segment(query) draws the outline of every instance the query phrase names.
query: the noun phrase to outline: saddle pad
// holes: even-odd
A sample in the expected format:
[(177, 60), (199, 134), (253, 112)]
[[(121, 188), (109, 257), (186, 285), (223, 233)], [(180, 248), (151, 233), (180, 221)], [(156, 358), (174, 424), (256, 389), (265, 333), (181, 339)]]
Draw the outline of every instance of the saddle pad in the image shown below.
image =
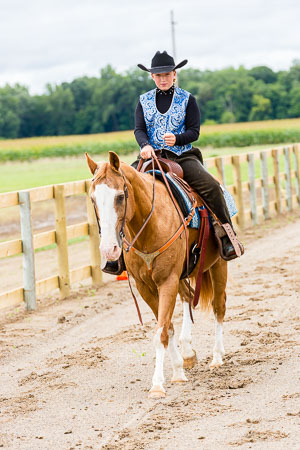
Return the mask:
[[(168, 180), (173, 194), (179, 205), (179, 206), (185, 218), (188, 216), (192, 207), (192, 203), (187, 195), (180, 185), (166, 172), (165, 175)], [(231, 218), (238, 212), (235, 203), (233, 196), (225, 189), (223, 185), (220, 185), (224, 196), (224, 198)], [(189, 227), (198, 229), (200, 226), (200, 217), (199, 212), (197, 207), (196, 211), (189, 225)], [(163, 178), (159, 170), (155, 170), (156, 178), (163, 182)], [(152, 170), (145, 172), (152, 174)]]
[(230, 217), (233, 217), (238, 211), (236, 206), (235, 201), (233, 197), (229, 191), (222, 185), (220, 185), (221, 189), (222, 189), (224, 198), (227, 206), (228, 211), (230, 215)]

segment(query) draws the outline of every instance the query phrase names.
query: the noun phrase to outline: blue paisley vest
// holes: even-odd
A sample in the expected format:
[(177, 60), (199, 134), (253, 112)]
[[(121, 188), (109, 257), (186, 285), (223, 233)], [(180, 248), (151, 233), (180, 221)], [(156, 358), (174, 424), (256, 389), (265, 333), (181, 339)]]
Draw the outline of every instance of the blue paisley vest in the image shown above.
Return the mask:
[(151, 90), (140, 96), (140, 102), (142, 106), (149, 142), (154, 149), (166, 149), (175, 153), (179, 156), (186, 151), (192, 148), (191, 144), (180, 146), (175, 145), (172, 147), (165, 145), (163, 138), (164, 134), (168, 132), (175, 134), (180, 134), (185, 132), (185, 122), (186, 110), (190, 93), (178, 87), (175, 88), (171, 105), (167, 112), (163, 114), (159, 112), (156, 106), (156, 89)]

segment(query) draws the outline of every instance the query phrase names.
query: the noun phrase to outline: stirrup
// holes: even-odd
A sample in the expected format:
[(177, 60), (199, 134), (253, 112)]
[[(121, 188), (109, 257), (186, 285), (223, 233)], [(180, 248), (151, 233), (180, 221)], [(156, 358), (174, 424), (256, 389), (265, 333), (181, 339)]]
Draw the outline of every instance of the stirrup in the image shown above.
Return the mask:
[[(244, 253), (244, 248), (243, 244), (239, 241), (234, 232), (231, 225), (228, 223), (222, 224), (218, 224), (216, 221), (213, 225), (214, 227), (215, 235), (220, 253), (221, 256), (224, 260), (229, 261), (238, 257), (242, 256)], [(228, 255), (224, 254), (224, 245), (223, 238), (227, 236), (232, 245), (233, 250), (234, 250), (232, 254)]]
[(106, 265), (105, 266), (102, 270), (103, 272), (114, 275), (120, 275), (124, 270), (125, 272), (126, 268), (123, 256), (123, 252), (122, 251), (121, 255), (117, 261), (107, 261)]

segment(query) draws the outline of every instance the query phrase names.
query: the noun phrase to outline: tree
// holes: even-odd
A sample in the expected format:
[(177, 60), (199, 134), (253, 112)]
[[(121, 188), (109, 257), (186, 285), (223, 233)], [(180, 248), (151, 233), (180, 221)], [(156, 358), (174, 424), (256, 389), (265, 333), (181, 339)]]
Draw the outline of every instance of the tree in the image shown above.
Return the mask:
[(262, 80), (265, 84), (271, 83), (275, 83), (277, 79), (277, 75), (276, 74), (273, 70), (266, 66), (257, 66), (249, 70), (249, 75), (257, 80)]
[(253, 97), (253, 105), (249, 116), (249, 120), (252, 121), (256, 121), (270, 119), (270, 118), (272, 111), (270, 98), (269, 100), (261, 95), (255, 94)]
[(288, 112), (290, 117), (300, 117), (300, 83), (296, 84), (295, 84), (290, 93), (290, 107)]
[[(34, 136), (91, 133), (132, 129), (134, 125), (134, 113), (140, 95), (155, 87), (149, 74), (134, 67), (123, 73), (117, 73), (113, 67), (109, 65), (100, 70), (99, 77), (80, 77), (69, 83), (65, 82), (56, 86), (47, 85), (45, 94), (30, 96), (27, 88), (19, 85), (12, 86), (6, 85), (0, 89), (0, 136), (5, 138)], [(300, 80), (300, 60), (295, 60), (289, 70), (276, 72), (266, 66), (258, 66), (248, 70), (241, 66), (237, 69), (230, 67), (215, 71), (192, 69), (185, 69), (179, 72), (179, 85), (195, 96), (201, 112), (201, 123), (211, 121), (218, 123), (237, 121), (260, 120), (300, 116), (299, 106), (300, 102), (299, 92)]]
[(25, 111), (28, 103), (30, 99), (28, 91), (26, 87), (17, 84), (12, 87), (7, 85), (0, 89), (0, 136), (7, 138), (14, 138), (19, 136), (20, 127), (21, 123), (21, 118)]
[(74, 98), (71, 89), (65, 85), (63, 86), (55, 86), (53, 87), (50, 85), (47, 86), (48, 94), (48, 100), (46, 110), (46, 112), (49, 118), (49, 122), (46, 126), (45, 133), (47, 135), (65, 135), (73, 133), (73, 124), (75, 116), (75, 109)]
[(233, 123), (235, 122), (235, 118), (234, 114), (230, 111), (227, 110), (223, 112), (221, 118), (221, 123)]

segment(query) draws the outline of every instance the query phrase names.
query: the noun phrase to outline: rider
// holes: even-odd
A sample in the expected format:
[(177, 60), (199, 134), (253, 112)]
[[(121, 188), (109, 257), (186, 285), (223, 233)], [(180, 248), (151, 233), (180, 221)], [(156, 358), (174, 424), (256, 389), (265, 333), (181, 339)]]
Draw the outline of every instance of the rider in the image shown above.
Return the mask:
[[(146, 160), (150, 158), (153, 150), (162, 150), (161, 156), (176, 162), (182, 167), (185, 179), (190, 186), (197, 191), (222, 224), (229, 224), (232, 230), (232, 223), (219, 182), (204, 168), (202, 156), (199, 149), (192, 147), (191, 143), (198, 139), (200, 127), (200, 112), (195, 97), (188, 92), (176, 86), (176, 69), (183, 67), (188, 61), (184, 60), (176, 65), (173, 58), (165, 51), (161, 52), (157, 51), (152, 60), (150, 69), (138, 63), (138, 67), (145, 71), (150, 72), (156, 88), (140, 96), (135, 113), (135, 137), (140, 147), (140, 157)], [(221, 254), (227, 261), (238, 257), (231, 241), (222, 227), (215, 223), (215, 232), (221, 239)], [(235, 239), (243, 254), (242, 244)], [(138, 160), (132, 165), (137, 168)], [(235, 232), (230, 235), (235, 237)]]

